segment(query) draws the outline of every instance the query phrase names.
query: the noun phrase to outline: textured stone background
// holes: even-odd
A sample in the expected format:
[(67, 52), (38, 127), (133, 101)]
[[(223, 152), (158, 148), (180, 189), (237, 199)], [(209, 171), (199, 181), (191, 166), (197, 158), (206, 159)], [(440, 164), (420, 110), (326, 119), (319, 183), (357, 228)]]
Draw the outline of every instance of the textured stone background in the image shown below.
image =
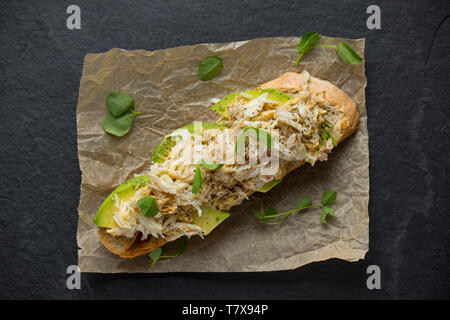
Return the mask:
[[(2, 3), (0, 14), (0, 109), (0, 242), (0, 298), (163, 298), (284, 299), (307, 298), (450, 298), (449, 157), (449, 106), (444, 99), (450, 84), (450, 3), (446, 1), (266, 1), (207, 0), (185, 1), (91, 1), (22, 1)], [(114, 47), (152, 50), (203, 42), (229, 42), (261, 37), (300, 35), (313, 29), (325, 35), (354, 38), (366, 37), (367, 110), (371, 152), (370, 249), (365, 260), (354, 263), (332, 260), (311, 264), (293, 271), (249, 274), (194, 274), (112, 275), (82, 274), (82, 290), (66, 289), (66, 266), (77, 263), (76, 228), (80, 178), (77, 156), (75, 115), (83, 58), (88, 52), (102, 52)], [(372, 264), (380, 265), (382, 273), (382, 290), (369, 291), (366, 287), (366, 267)], [(378, 3), (382, 12), (382, 30), (366, 29), (366, 7)], [(72, 3), (81, 7), (82, 30), (67, 30), (66, 25), (66, 9)]]

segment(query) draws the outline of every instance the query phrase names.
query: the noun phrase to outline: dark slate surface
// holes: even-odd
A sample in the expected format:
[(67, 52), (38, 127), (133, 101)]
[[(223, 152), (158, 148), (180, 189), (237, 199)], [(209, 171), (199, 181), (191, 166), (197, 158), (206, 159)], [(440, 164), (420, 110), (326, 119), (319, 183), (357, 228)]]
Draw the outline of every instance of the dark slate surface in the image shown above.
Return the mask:
[[(0, 90), (1, 94), (0, 191), (0, 298), (195, 298), (221, 298), (225, 299), (260, 298), (294, 299), (299, 298), (450, 298), (450, 270), (448, 266), (450, 253), (449, 193), (449, 108), (446, 95), (449, 88), (450, 6), (449, 1), (247, 1), (235, 0), (213, 1), (91, 1), (3, 1), (0, 13)], [(350, 263), (334, 259), (309, 265), (294, 271), (244, 274), (82, 275), (82, 290), (66, 289), (66, 267), (77, 262), (76, 231), (80, 178), (77, 156), (75, 115), (83, 58), (88, 52), (102, 52), (114, 47), (152, 50), (203, 42), (228, 42), (260, 37), (300, 35), (312, 29), (326, 35), (355, 38), (366, 37), (367, 103), (370, 140), (370, 250), (364, 261)], [(66, 27), (66, 9), (71, 3), (81, 6), (82, 29), (70, 31)], [(380, 265), (382, 275), (382, 290), (366, 289), (366, 267), (372, 264)], [(366, 7), (378, 3), (382, 12), (382, 30), (366, 29)]]

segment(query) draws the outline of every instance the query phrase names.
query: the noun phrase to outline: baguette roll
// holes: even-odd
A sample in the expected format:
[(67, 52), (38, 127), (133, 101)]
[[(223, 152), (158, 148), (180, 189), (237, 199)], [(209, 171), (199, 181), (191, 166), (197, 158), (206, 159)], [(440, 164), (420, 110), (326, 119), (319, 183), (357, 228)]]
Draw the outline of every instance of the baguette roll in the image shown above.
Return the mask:
[[(227, 126), (204, 126), (201, 131), (203, 142), (202, 147), (212, 163), (222, 163), (216, 159), (219, 155), (223, 155), (228, 151), (217, 140), (222, 136), (227, 136), (233, 147), (243, 129), (250, 127), (265, 131), (278, 137), (279, 165), (276, 171), (266, 175), (260, 173), (266, 162), (255, 165), (228, 163), (216, 171), (202, 170), (202, 184), (199, 193), (193, 193), (192, 189), (197, 163), (188, 163), (182, 154), (187, 142), (195, 135), (186, 128), (174, 132), (171, 136), (175, 139), (164, 152), (165, 158), (157, 157), (158, 161), (153, 163), (150, 170), (150, 181), (140, 194), (125, 203), (118, 202), (114, 218), (117, 224), (115, 228), (99, 228), (100, 239), (108, 250), (125, 258), (129, 258), (150, 252), (159, 247), (182, 236), (198, 235), (203, 237), (206, 233), (195, 224), (195, 215), (202, 215), (202, 204), (220, 210), (227, 210), (237, 205), (271, 181), (282, 179), (285, 175), (304, 164), (327, 160), (327, 155), (335, 146), (354, 133), (358, 129), (359, 115), (356, 105), (350, 97), (337, 87), (329, 82), (312, 77), (307, 71), (299, 73), (289, 72), (256, 88), (259, 95), (255, 100), (248, 93), (234, 94), (220, 114), (226, 116), (221, 123)], [(135, 209), (138, 198), (146, 195), (154, 195), (157, 201), (164, 209), (153, 218), (143, 219)], [(283, 93), (283, 104), (270, 99), (271, 89)], [(246, 147), (249, 153), (256, 152), (249, 143)], [(285, 95), (291, 96), (286, 103)]]

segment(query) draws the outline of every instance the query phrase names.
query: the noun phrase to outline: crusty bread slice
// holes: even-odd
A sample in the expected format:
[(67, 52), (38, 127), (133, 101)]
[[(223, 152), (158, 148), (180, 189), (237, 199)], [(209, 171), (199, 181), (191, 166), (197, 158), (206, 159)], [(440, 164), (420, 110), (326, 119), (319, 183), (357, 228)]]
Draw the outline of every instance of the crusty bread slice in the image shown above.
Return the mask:
[[(288, 94), (295, 95), (305, 90), (309, 91), (312, 95), (320, 97), (323, 102), (331, 107), (330, 114), (334, 114), (337, 118), (332, 120), (338, 120), (336, 125), (330, 131), (338, 144), (353, 134), (357, 130), (360, 116), (355, 103), (346, 93), (328, 81), (323, 80), (313, 77), (308, 72), (304, 71), (300, 73), (288, 72), (275, 79), (261, 85), (257, 89), (271, 88)], [(306, 163), (306, 161), (292, 161), (287, 164), (286, 175)]]
[(160, 247), (161, 247), (167, 243), (167, 240), (160, 238), (149, 237), (149, 238), (143, 241), (138, 238), (136, 239), (131, 247), (120, 255), (120, 257), (125, 258), (131, 258), (151, 252), (156, 249)]
[(110, 234), (107, 232), (108, 228), (99, 227), (98, 230), (100, 238), (103, 244), (107, 249), (113, 253), (120, 255), (126, 251), (132, 246), (136, 239), (137, 235), (136, 234), (133, 238), (129, 238), (122, 236), (114, 236)]
[(132, 258), (144, 254), (148, 253), (162, 246), (168, 242), (161, 238), (157, 239), (153, 237), (149, 237), (147, 240), (143, 241), (138, 238), (136, 234), (133, 238), (129, 238), (122, 236), (114, 236), (107, 233), (107, 228), (98, 227), (98, 230), (101, 241), (106, 248), (113, 253), (118, 255), (123, 258)]
[(327, 81), (312, 77), (308, 72), (304, 71), (300, 73), (288, 72), (279, 77), (260, 86), (261, 89), (268, 88), (274, 89), (285, 93), (294, 95), (302, 91), (306, 90), (332, 108), (330, 114), (334, 114), (339, 118), (338, 122), (339, 124), (332, 129), (333, 136), (338, 143), (347, 138), (357, 130), (360, 116), (355, 103), (348, 95), (336, 86)]
[[(350, 97), (336, 86), (327, 81), (318, 79), (311, 76), (305, 71), (301, 73), (288, 72), (278, 78), (263, 84), (257, 88), (271, 88), (288, 94), (295, 95), (302, 91), (306, 90), (315, 96), (331, 109), (329, 114), (334, 117), (332, 122), (336, 125), (331, 129), (331, 133), (338, 143), (344, 140), (357, 130), (359, 121), (359, 115), (356, 105)], [(100, 239), (107, 249), (123, 258), (131, 258), (148, 253), (162, 246), (168, 242), (164, 239), (151, 237), (143, 242), (139, 237), (130, 238), (113, 236), (107, 233), (105, 228), (99, 228)], [(291, 161), (286, 169), (286, 174), (303, 165), (306, 161)]]

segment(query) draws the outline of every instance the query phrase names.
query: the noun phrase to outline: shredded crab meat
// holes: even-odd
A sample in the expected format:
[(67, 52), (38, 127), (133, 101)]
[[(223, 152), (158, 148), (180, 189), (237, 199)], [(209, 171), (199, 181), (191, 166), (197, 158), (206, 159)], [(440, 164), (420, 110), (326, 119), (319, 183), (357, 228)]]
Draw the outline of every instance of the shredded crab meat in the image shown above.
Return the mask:
[(156, 238), (161, 237), (169, 241), (174, 240), (182, 236), (203, 235), (205, 231), (200, 227), (193, 224), (177, 221), (177, 217), (173, 215), (166, 216), (162, 215), (156, 215), (154, 218), (146, 217), (140, 213), (140, 210), (137, 206), (137, 201), (144, 196), (141, 191), (144, 189), (140, 189), (136, 193), (129, 201), (122, 201), (116, 194), (114, 200), (114, 220), (118, 227), (109, 229), (107, 232), (116, 236), (123, 236), (131, 238), (138, 232), (141, 233), (141, 239), (144, 240), (151, 236)]
[[(283, 105), (276, 101), (270, 100), (266, 92), (257, 97), (245, 92), (241, 92), (233, 105), (228, 108), (228, 113), (231, 124), (230, 128), (222, 129), (202, 129), (202, 138), (200, 148), (203, 158), (214, 163), (224, 163), (223, 167), (215, 172), (202, 170), (203, 180), (221, 184), (220, 188), (203, 186), (197, 194), (191, 193), (196, 167), (200, 160), (192, 161), (197, 137), (186, 129), (177, 130), (170, 135), (175, 141), (166, 160), (162, 163), (153, 163), (150, 170), (150, 187), (172, 195), (179, 207), (195, 208), (200, 217), (202, 213), (201, 206), (204, 204), (209, 205), (215, 199), (231, 199), (238, 202), (242, 199), (248, 199), (249, 191), (254, 191), (270, 181), (281, 177), (284, 168), (289, 161), (307, 161), (313, 166), (317, 160), (324, 161), (328, 159), (327, 154), (334, 148), (330, 138), (325, 145), (319, 146), (320, 137), (321, 115), (324, 111), (320, 109), (317, 103), (312, 102), (306, 90)], [(137, 191), (135, 196), (128, 201), (122, 201), (116, 197), (114, 219), (118, 227), (109, 230), (110, 234), (132, 237), (136, 232), (140, 232), (143, 240), (149, 236), (166, 238), (169, 242), (181, 236), (204, 235), (204, 231), (199, 226), (178, 220), (176, 215), (157, 216), (150, 218), (143, 216), (137, 207), (136, 202), (142, 195)], [(272, 136), (272, 152), (276, 154), (281, 168), (263, 171), (270, 166), (270, 158), (252, 164), (227, 162), (229, 155), (235, 155), (235, 142), (241, 130), (246, 127), (253, 127), (265, 130)], [(257, 145), (250, 140), (245, 147), (250, 159), (250, 154), (258, 154), (259, 159), (263, 159)], [(211, 103), (217, 103), (218, 99), (212, 99)]]

